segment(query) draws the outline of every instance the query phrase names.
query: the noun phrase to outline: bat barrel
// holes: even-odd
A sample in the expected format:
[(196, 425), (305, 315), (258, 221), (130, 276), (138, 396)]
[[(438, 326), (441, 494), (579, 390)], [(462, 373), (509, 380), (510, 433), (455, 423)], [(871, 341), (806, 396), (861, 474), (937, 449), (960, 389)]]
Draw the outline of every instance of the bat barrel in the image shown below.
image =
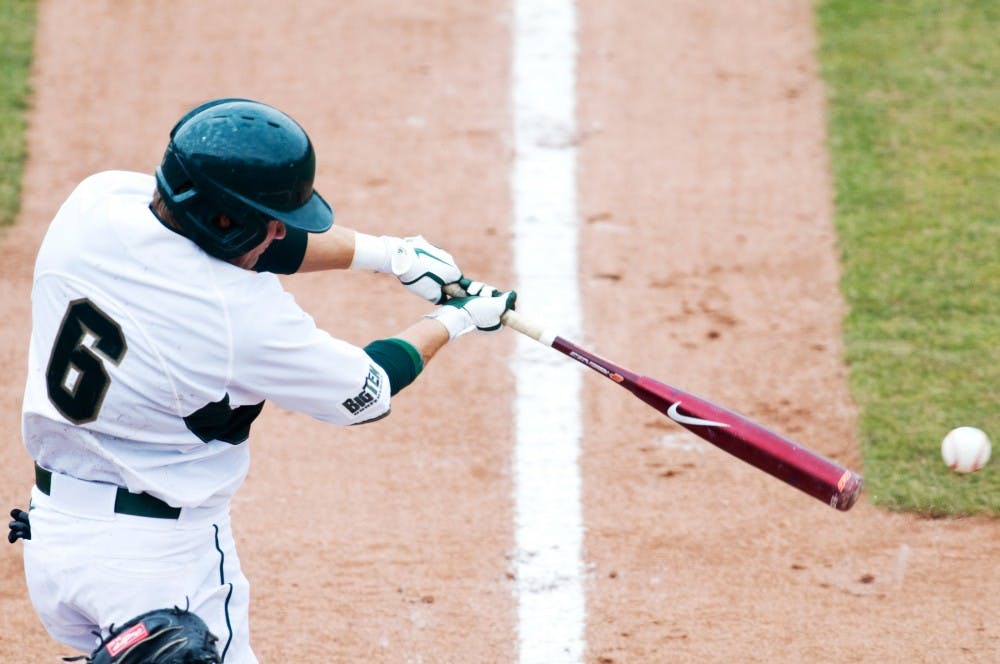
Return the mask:
[(838, 510), (845, 511), (855, 505), (864, 484), (861, 476), (818, 454), (765, 428), (745, 417), (666, 384), (630, 371), (524, 319), (514, 312), (508, 312), (502, 321), (507, 325), (574, 359), (630, 391), (637, 397), (702, 438), (746, 462)]
[(862, 477), (825, 457), (802, 446), (740, 415), (678, 389), (644, 376), (625, 386), (639, 398), (702, 438), (742, 460), (841, 511), (849, 510), (859, 498), (863, 485)]

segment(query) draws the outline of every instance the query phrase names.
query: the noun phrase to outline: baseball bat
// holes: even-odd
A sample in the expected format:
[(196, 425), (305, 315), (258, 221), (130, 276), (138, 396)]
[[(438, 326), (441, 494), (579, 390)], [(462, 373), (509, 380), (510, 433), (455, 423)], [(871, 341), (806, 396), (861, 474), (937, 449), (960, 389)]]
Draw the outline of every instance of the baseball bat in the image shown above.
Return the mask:
[[(507, 311), (501, 319), (504, 325), (568, 356), (624, 388), (641, 400), (696, 435), (721, 449), (838, 510), (847, 511), (854, 505), (862, 491), (863, 480), (860, 475), (813, 451), (739, 414), (685, 391), (626, 369), (550, 332), (515, 311)], [(465, 292), (448, 286), (445, 291), (460, 297)]]

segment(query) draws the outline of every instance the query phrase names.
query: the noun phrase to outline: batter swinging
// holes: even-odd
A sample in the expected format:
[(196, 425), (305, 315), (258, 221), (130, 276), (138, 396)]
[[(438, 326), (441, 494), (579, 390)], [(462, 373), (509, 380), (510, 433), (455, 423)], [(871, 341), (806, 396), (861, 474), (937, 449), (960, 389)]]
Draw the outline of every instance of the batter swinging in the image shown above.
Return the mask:
[[(451, 255), (419, 238), (373, 237), (333, 224), (332, 208), (313, 189), (315, 157), (308, 135), (292, 118), (268, 105), (244, 99), (219, 99), (194, 108), (177, 123), (156, 176), (120, 171), (100, 172), (81, 182), (57, 212), (40, 248), (34, 274), (29, 369), (23, 408), (24, 443), (36, 464), (30, 515), (10, 537), (25, 536), (24, 563), (31, 600), (53, 638), (87, 653), (96, 645), (94, 633), (158, 607), (187, 605), (207, 622), (225, 663), (255, 662), (248, 633), (249, 587), (241, 570), (230, 525), (230, 500), (248, 472), (248, 433), (265, 400), (339, 426), (370, 422), (389, 414), (390, 396), (411, 383), (443, 344), (470, 330), (498, 330), (502, 314), (514, 306), (515, 296), (463, 278)], [(408, 289), (440, 306), (398, 334), (360, 348), (322, 332), (281, 286), (275, 273), (351, 268), (393, 273)], [(441, 289), (460, 282), (471, 296), (448, 300)]]

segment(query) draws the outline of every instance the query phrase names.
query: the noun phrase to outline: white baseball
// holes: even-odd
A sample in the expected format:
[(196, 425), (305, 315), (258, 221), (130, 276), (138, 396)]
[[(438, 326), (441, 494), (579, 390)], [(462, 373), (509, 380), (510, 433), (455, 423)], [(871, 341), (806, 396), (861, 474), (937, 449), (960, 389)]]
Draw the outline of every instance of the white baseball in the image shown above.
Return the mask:
[(978, 470), (986, 464), (990, 456), (991, 450), (991, 444), (989, 439), (983, 431), (975, 427), (963, 426), (954, 429), (948, 433), (942, 441), (941, 450), (943, 460), (954, 471), (960, 473), (970, 473)]

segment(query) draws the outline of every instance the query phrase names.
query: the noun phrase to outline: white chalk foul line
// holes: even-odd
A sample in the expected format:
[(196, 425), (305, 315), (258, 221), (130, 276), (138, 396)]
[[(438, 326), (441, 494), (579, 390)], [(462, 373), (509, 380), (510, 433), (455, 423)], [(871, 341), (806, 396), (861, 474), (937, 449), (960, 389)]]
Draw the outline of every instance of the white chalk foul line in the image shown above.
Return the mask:
[[(583, 661), (585, 616), (582, 552), (583, 537), (578, 456), (580, 436), (580, 370), (573, 362), (552, 362), (552, 351), (520, 336), (514, 361), (517, 388), (515, 465), (516, 539), (515, 567), (518, 595), (518, 651), (521, 664), (579, 663)], [(558, 326), (563, 334), (578, 338), (581, 318), (577, 277), (576, 136), (575, 109), (576, 18), (572, 0), (516, 0), (513, 36), (513, 120), (516, 152), (511, 178), (514, 213), (514, 258), (520, 311)]]

